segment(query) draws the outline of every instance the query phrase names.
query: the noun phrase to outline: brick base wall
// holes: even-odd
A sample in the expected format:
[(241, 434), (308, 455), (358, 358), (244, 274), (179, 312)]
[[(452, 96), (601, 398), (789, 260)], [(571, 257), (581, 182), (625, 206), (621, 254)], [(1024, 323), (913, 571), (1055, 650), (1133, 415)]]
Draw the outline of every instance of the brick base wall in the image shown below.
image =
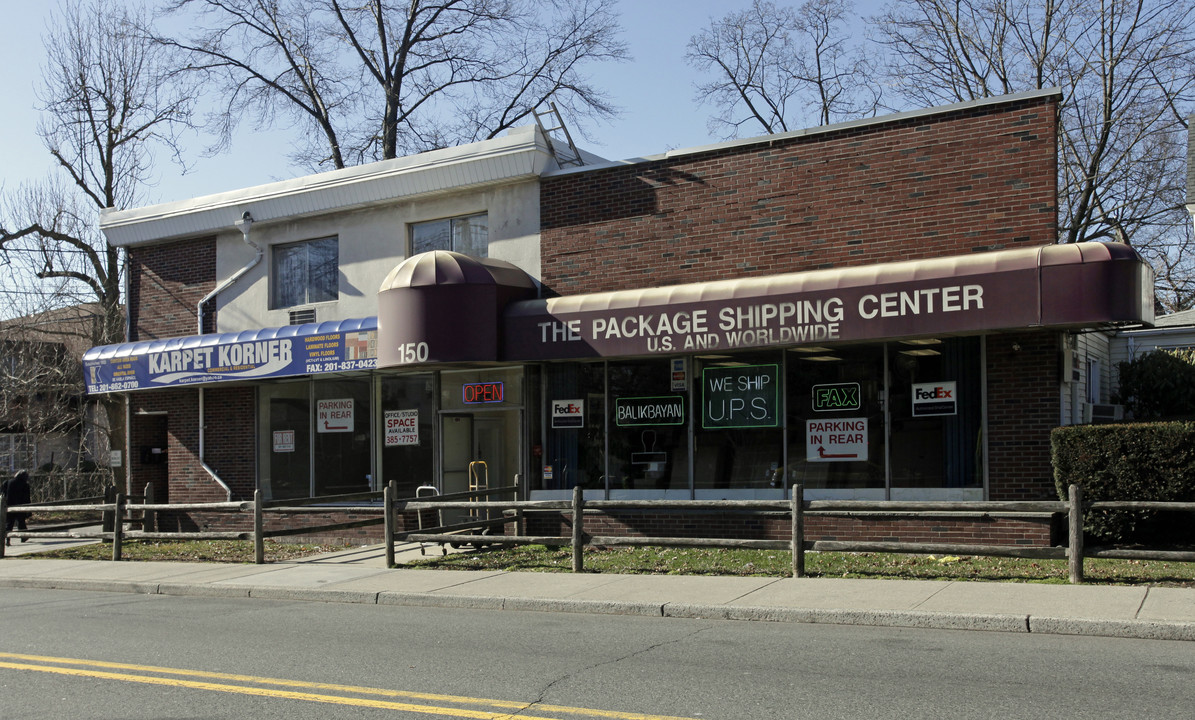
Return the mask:
[[(1059, 523), (1050, 516), (995, 517), (988, 515), (945, 515), (923, 518), (857, 515), (848, 518), (806, 514), (806, 540), (978, 544), (1048, 547), (1059, 543)], [(585, 515), (585, 530), (588, 535), (624, 537), (684, 537), (789, 540), (791, 524), (786, 515), (703, 514), (590, 512)], [(329, 511), (325, 513), (265, 514), (265, 531), (292, 528), (315, 528), (332, 524), (378, 519), (378, 524), (348, 529), (321, 531), (277, 538), (278, 542), (338, 542), (348, 544), (377, 544), (384, 541), (384, 529), (379, 513)], [(158, 530), (165, 531), (253, 532), (252, 513), (182, 513), (159, 513)], [(526, 517), (527, 535), (567, 537), (571, 536), (571, 519), (562, 513), (529, 513)], [(415, 531), (419, 526), (414, 512), (399, 516), (396, 531)], [(427, 517), (423, 527), (432, 527), (433, 521)], [(511, 524), (506, 533), (514, 533)]]
[[(944, 515), (924, 518), (858, 515), (848, 517), (805, 515), (807, 542), (820, 540), (1015, 545), (1046, 547), (1055, 544), (1054, 520), (1051, 516), (1018, 517), (995, 517), (988, 515)], [(585, 516), (585, 532), (590, 535), (625, 537), (686, 537), (791, 540), (790, 519), (784, 515), (771, 516), (716, 513), (679, 515), (674, 513), (592, 513)], [(535, 536), (570, 536), (572, 522), (561, 513), (527, 515), (527, 534)]]

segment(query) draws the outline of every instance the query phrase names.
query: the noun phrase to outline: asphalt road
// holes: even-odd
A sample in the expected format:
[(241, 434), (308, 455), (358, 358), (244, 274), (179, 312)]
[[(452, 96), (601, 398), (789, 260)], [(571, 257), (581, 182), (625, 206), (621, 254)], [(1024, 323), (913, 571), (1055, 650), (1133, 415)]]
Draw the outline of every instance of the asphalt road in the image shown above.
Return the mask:
[(737, 720), (772, 718), (1105, 718), (1190, 716), (1195, 668), (1195, 643), (1025, 634), (469, 610), (17, 589), (4, 589), (0, 619), (0, 719), (77, 718), (184, 720), (231, 718), (591, 718), (648, 720), (659, 716)]

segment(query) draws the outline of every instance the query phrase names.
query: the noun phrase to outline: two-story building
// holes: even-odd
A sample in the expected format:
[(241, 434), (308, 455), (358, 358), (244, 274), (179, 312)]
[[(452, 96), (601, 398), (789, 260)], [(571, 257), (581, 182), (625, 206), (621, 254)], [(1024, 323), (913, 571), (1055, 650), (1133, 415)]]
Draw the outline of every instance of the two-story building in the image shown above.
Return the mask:
[[(1036, 499), (1053, 494), (1048, 431), (1062, 421), (1074, 333), (1152, 320), (1152, 273), (1126, 245), (1056, 245), (1057, 94), (1046, 90), (665, 153), (647, 158), (559, 167), (543, 132), (527, 127), (497, 139), (190, 200), (103, 214), (104, 234), (129, 253), (129, 343), (92, 349), (84, 359), (90, 392), (126, 394), (130, 425), (128, 481), (134, 489), (150, 481), (173, 502), (248, 496), (259, 487), (269, 499), (376, 489), (394, 479), (404, 497), (429, 484), (447, 493), (467, 486), (469, 463), (482, 460), (491, 485), (518, 480), (524, 498), (563, 497), (580, 484), (590, 497), (782, 498), (799, 482), (808, 497), (896, 499)], [(1048, 543), (1049, 527), (1015, 520), (984, 535)], [(936, 521), (906, 536), (942, 535), (956, 526)], [(627, 518), (624, 531), (668, 520)], [(842, 526), (826, 533), (871, 532)]]

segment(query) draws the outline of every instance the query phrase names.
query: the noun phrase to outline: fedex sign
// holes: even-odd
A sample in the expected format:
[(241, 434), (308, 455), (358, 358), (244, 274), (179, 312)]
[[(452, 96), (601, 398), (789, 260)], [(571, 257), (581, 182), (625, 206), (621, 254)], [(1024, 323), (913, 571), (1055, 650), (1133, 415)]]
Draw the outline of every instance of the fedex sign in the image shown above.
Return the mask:
[(584, 399), (567, 399), (565, 400), (555, 400), (551, 402), (552, 412), (552, 428), (580, 428), (584, 426)]
[(911, 388), (912, 396), (912, 417), (953, 415), (957, 414), (957, 383), (953, 381), (941, 381), (943, 382), (913, 384)]

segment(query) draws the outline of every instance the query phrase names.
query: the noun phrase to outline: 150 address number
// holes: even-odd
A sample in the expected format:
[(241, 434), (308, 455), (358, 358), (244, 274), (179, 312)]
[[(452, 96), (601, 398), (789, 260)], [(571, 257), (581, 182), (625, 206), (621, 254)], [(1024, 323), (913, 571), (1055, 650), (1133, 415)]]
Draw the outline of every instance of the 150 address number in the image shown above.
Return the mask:
[(405, 364), (422, 363), (427, 361), (429, 357), (429, 348), (427, 342), (420, 342), (416, 343), (406, 343), (400, 344), (397, 348), (397, 358), (399, 364)]

